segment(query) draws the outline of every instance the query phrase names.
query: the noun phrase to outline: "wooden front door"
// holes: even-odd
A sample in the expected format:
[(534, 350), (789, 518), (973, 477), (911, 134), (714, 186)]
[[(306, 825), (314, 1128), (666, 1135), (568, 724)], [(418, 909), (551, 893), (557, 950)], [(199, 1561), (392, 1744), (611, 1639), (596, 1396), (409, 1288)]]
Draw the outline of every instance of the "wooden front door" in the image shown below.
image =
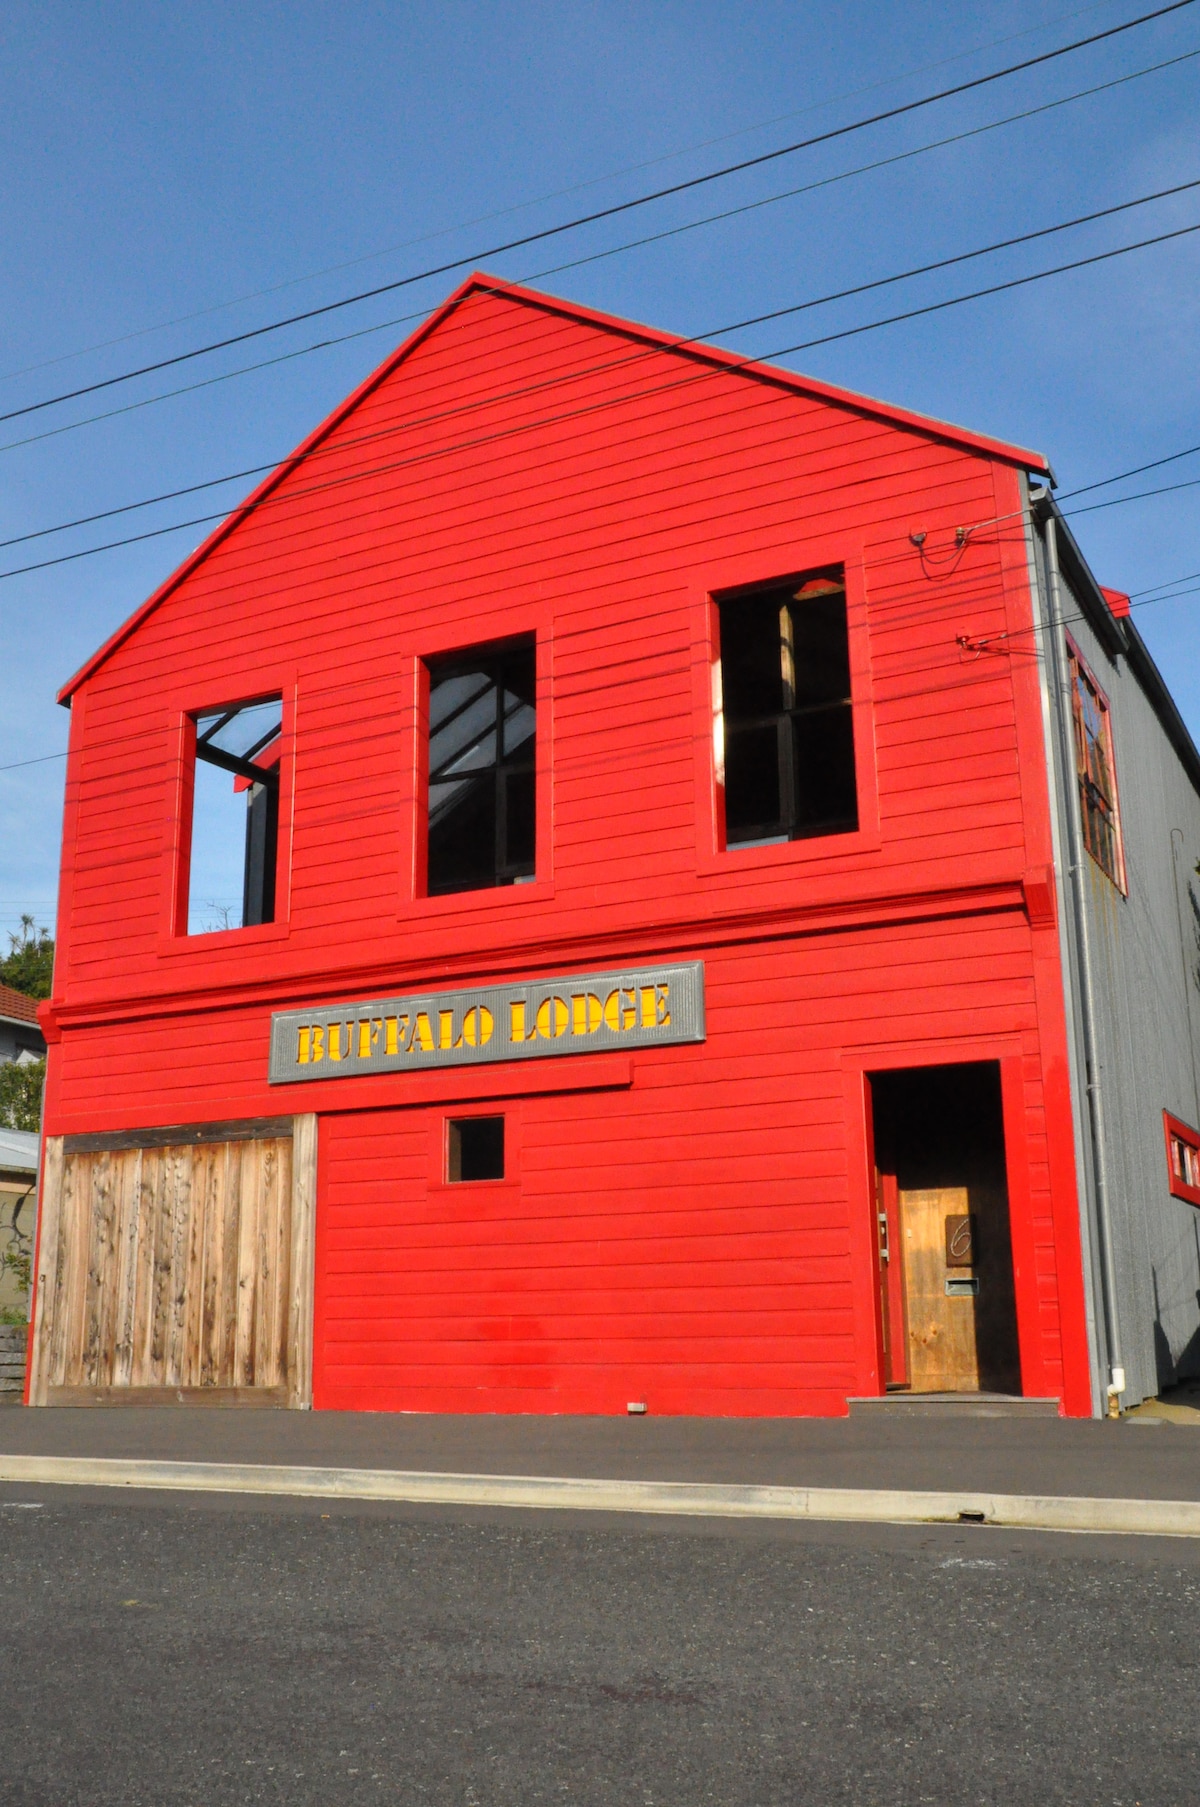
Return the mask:
[(971, 1255), (969, 1196), (965, 1186), (899, 1191), (899, 1204), (908, 1332), (908, 1383), (914, 1392), (978, 1391), (980, 1382), (976, 1316), (978, 1281)]
[(290, 1120), (255, 1126), (206, 1126), (205, 1140), (171, 1139), (171, 1132), (57, 1139), (47, 1145), (45, 1201), (39, 1253), (32, 1404), (163, 1403), (173, 1400), (306, 1404), (311, 1280), (311, 1187), (309, 1142), (315, 1155), (315, 1119), (305, 1118), (297, 1149)]

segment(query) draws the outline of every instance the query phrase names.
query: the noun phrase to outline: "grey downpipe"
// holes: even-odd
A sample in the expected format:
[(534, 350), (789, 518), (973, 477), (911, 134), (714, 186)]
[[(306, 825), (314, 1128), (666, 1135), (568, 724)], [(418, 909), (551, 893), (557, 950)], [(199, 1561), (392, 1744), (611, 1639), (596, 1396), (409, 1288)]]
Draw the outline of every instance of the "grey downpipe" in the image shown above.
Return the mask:
[(1075, 765), (1072, 718), (1062, 722), (1063, 705), (1070, 706), (1070, 680), (1064, 664), (1064, 630), (1060, 601), (1060, 579), (1055, 518), (1051, 511), (1045, 523), (1048, 560), (1051, 657), (1065, 757), (1067, 813), (1071, 864), (1069, 870), (1080, 970), (1080, 1010), (1090, 1139), (1091, 1143), (1105, 1329), (1110, 1375), (1106, 1392), (1109, 1416), (1119, 1416), (1119, 1399), (1125, 1388), (1115, 1276), (1114, 1241), (1107, 1170), (1103, 1101), (1097, 1052), (1091, 935), (1084, 889), (1085, 873), (1079, 785)]

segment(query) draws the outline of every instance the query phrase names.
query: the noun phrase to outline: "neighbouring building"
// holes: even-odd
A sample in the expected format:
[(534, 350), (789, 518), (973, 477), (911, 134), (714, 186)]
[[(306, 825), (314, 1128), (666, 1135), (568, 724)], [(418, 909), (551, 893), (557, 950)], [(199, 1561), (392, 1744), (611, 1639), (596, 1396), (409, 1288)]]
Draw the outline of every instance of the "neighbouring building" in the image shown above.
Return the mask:
[(40, 1060), (46, 1055), (46, 1044), (38, 1020), (38, 1000), (0, 983), (0, 1064), (15, 1062), (23, 1064)]
[[(33, 1133), (13, 1130), (0, 1123), (0, 1327), (17, 1325), (25, 1319), (29, 1303), (29, 1276), (33, 1252), (36, 1206), (36, 1185), (38, 1162), (38, 1136)], [(4, 1391), (4, 1374), (0, 1371), (0, 1392)]]
[(376, 1410), (829, 1415), (891, 1391), (1049, 1400), (1075, 1416), (1133, 1403), (1200, 1365), (1200, 1118), (1196, 1032), (1200, 758), (1119, 594), (1100, 589), (1053, 500), (1050, 468), (1038, 453), (480, 275), (470, 279), (207, 540), (65, 687), (72, 716), (50, 1049), (31, 1400), (222, 1398)]

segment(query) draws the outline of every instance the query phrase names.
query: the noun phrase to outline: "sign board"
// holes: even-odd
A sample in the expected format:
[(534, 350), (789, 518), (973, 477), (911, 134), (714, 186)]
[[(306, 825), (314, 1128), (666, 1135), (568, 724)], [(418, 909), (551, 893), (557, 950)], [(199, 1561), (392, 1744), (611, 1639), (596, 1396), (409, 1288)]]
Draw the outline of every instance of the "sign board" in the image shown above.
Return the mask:
[(275, 1084), (569, 1055), (597, 1051), (704, 1041), (703, 962), (557, 977), (526, 984), (474, 988), (273, 1013), (269, 1078)]

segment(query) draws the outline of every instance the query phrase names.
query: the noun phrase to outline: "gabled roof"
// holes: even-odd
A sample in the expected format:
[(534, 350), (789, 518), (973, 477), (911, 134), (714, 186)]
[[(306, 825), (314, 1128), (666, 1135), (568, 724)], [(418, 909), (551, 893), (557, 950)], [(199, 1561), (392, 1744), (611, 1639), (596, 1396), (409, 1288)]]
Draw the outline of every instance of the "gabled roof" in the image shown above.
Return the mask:
[(1044, 455), (778, 367), (580, 305), (477, 271), (469, 277), (250, 494), (85, 663), (58, 692), (58, 701), (69, 706), (71, 696), (171, 593), (334, 429), (473, 293), (488, 293), (613, 332), (689, 359), (743, 374), (749, 381), (766, 381), (807, 397), (822, 400), (1017, 467), (1053, 477)]

